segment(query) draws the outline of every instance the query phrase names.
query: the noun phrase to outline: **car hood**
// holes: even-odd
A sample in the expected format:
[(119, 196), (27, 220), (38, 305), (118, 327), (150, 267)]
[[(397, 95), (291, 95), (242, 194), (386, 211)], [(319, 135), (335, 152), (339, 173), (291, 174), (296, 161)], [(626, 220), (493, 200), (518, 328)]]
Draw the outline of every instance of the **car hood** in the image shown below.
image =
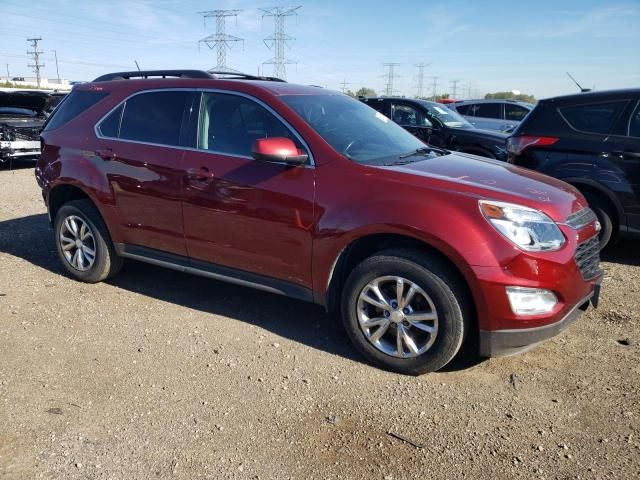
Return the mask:
[(378, 167), (381, 169), (402, 174), (402, 182), (420, 186), (441, 188), (450, 191), (456, 191), (482, 199), (490, 199), (520, 204), (541, 210), (558, 222), (564, 222), (569, 215), (586, 207), (587, 203), (583, 196), (572, 186), (559, 180), (534, 171), (514, 166), (503, 162), (461, 153), (453, 153), (441, 156), (425, 158), (424, 160), (404, 165)]
[(43, 92), (35, 92), (20, 91), (16, 92), (0, 92), (0, 107), (4, 107), (23, 108), (33, 110), (39, 113), (44, 113), (53, 98), (50, 94)]

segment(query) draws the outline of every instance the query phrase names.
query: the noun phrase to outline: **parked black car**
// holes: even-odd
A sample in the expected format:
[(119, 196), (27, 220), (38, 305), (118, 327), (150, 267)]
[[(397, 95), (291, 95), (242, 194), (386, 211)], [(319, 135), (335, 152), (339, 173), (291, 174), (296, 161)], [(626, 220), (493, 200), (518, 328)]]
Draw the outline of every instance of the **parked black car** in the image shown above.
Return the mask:
[(450, 150), (463, 152), (506, 161), (506, 142), (508, 135), (500, 132), (477, 129), (455, 111), (448, 108), (444, 105), (433, 102), (417, 99), (387, 97), (379, 98), (360, 98), (360, 100), (400, 125), (422, 140), (432, 145)]
[(600, 241), (602, 249), (619, 234), (640, 237), (640, 88), (583, 93), (541, 100), (534, 109), (517, 128), (508, 141), (508, 162), (536, 170), (563, 180), (573, 185), (582, 192), (597, 215), (602, 227)]

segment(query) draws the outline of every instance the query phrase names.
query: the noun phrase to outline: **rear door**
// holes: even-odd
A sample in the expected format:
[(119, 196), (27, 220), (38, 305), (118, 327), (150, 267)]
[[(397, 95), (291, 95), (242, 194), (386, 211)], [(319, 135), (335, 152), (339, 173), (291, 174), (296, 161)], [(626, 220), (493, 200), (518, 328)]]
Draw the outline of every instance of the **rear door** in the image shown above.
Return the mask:
[(183, 117), (187, 114), (194, 94), (185, 90), (144, 91), (129, 98), (103, 119), (96, 129), (99, 139), (97, 153), (104, 161), (104, 171), (114, 192), (115, 206), (120, 216), (127, 244), (137, 245), (180, 255), (186, 255), (182, 218), (181, 198), (183, 179), (182, 159), (184, 151), (181, 141)]
[[(248, 96), (226, 92), (202, 92), (196, 148), (187, 150), (184, 162), (186, 175), (184, 209), (184, 224), (188, 254), (197, 267), (207, 268), (214, 264), (281, 280), (307, 287), (311, 287), (311, 251), (314, 220), (315, 172), (310, 151), (298, 135), (282, 118), (264, 104)], [(255, 140), (267, 137), (288, 137), (302, 150), (309, 155), (310, 163), (305, 166), (292, 167), (284, 163), (257, 161), (252, 158), (252, 147)]]

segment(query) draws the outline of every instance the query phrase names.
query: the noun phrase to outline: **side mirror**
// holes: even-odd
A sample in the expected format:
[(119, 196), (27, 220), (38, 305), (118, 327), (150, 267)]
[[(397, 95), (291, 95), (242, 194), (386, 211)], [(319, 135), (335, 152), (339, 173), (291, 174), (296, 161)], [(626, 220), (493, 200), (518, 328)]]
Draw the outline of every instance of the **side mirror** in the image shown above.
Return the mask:
[(254, 159), (258, 161), (275, 162), (283, 162), (292, 165), (302, 165), (306, 163), (308, 159), (308, 155), (299, 151), (291, 139), (283, 137), (259, 138), (254, 143), (252, 149), (252, 155)]

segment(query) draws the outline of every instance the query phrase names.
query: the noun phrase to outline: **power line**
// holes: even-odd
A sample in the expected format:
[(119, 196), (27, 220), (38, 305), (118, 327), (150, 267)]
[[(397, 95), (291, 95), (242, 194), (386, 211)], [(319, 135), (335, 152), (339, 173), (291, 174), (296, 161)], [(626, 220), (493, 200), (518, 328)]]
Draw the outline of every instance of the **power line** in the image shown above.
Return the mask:
[(395, 68), (401, 64), (399, 63), (384, 63), (382, 67), (388, 68), (388, 72), (384, 75), (387, 77), (387, 82), (385, 86), (385, 96), (393, 96), (394, 92), (394, 81), (396, 77)]
[(424, 68), (429, 66), (432, 64), (419, 63), (414, 66), (418, 68), (417, 82), (416, 91), (416, 98), (420, 98), (424, 96)]
[(216, 33), (199, 40), (199, 44), (204, 43), (211, 49), (217, 49), (217, 64), (211, 71), (221, 71), (237, 72), (228, 67), (226, 61), (226, 54), (228, 49), (231, 49), (232, 44), (238, 42), (244, 42), (242, 38), (226, 34), (226, 17), (236, 17), (241, 10), (214, 10), (210, 11), (199, 12), (204, 18), (206, 25), (206, 19), (212, 17), (216, 18)]
[(33, 49), (33, 51), (27, 51), (27, 54), (33, 55), (33, 63), (27, 66), (32, 67), (36, 75), (36, 82), (38, 87), (42, 86), (41, 85), (41, 76), (40, 71), (45, 65), (40, 63), (40, 55), (44, 53), (42, 50), (38, 50), (38, 42), (42, 40), (41, 36), (36, 38), (28, 38), (27, 41), (30, 42)]
[(282, 79), (286, 79), (286, 69), (285, 65), (297, 63), (286, 58), (284, 52), (288, 41), (294, 40), (294, 38), (286, 34), (284, 23), (287, 16), (297, 16), (297, 11), (301, 6), (288, 8), (282, 7), (261, 8), (259, 10), (263, 12), (262, 18), (267, 17), (274, 17), (274, 34), (264, 39), (265, 44), (269, 49), (274, 48), (274, 57), (262, 64), (274, 64), (274, 76)]

